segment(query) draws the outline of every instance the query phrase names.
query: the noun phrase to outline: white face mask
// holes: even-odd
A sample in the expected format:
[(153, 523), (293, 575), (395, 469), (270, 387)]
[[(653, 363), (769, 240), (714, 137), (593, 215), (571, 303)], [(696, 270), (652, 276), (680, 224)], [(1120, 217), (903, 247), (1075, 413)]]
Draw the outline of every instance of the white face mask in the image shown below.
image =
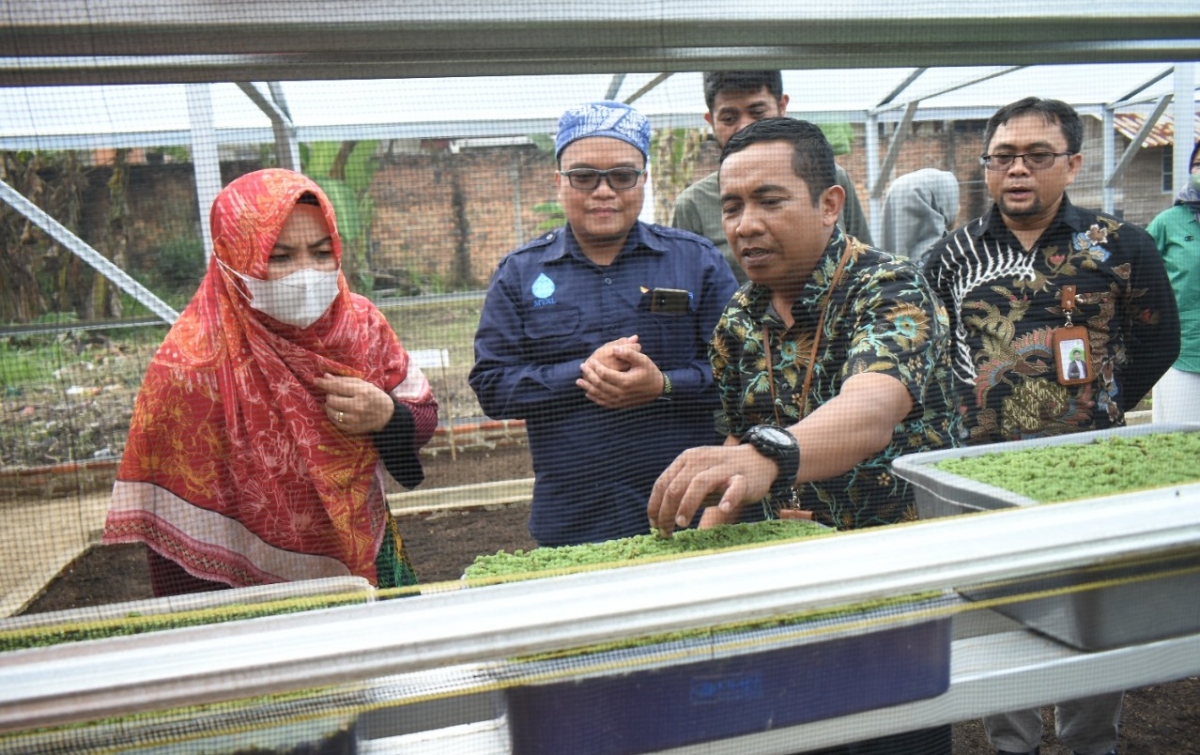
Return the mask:
[(281, 322), (301, 328), (308, 327), (325, 313), (338, 295), (338, 270), (324, 272), (308, 268), (274, 280), (261, 280), (238, 274), (246, 284), (251, 295), (250, 306)]

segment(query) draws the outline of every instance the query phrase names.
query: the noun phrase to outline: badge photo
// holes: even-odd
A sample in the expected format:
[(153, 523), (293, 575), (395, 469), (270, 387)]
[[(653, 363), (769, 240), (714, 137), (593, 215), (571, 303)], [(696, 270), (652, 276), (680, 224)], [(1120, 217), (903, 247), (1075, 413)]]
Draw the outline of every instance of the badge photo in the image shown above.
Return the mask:
[(1058, 382), (1063, 385), (1076, 385), (1089, 383), (1092, 379), (1090, 353), (1087, 328), (1080, 326), (1056, 328), (1053, 332), (1052, 345), (1055, 361)]

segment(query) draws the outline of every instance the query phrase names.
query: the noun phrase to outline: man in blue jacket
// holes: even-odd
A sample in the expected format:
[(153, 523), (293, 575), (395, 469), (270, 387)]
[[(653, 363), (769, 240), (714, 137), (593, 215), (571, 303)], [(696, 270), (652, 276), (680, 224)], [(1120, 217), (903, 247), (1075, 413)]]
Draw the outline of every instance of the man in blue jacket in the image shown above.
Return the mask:
[(707, 352), (713, 328), (738, 284), (710, 241), (687, 232), (639, 222), (647, 176), (650, 128), (646, 117), (620, 102), (600, 101), (571, 108), (560, 118), (556, 142), (556, 186), (567, 223), (506, 255), (491, 280), (475, 341), (476, 362), (468, 379), (488, 417), (525, 420), (535, 472), (530, 532), (540, 545), (551, 546), (601, 541), (649, 532), (645, 506), (656, 478), (683, 449), (722, 442), (713, 422), (719, 405)]

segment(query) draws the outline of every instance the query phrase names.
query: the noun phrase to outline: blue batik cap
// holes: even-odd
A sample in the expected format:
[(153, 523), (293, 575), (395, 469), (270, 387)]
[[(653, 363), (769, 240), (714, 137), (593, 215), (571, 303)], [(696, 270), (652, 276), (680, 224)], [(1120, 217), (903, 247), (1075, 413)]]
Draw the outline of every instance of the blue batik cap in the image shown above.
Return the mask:
[(558, 123), (555, 154), (557, 159), (568, 145), (582, 138), (600, 136), (622, 140), (638, 149), (648, 161), (650, 138), (650, 127), (648, 119), (630, 106), (620, 102), (605, 100), (579, 105), (564, 112)]

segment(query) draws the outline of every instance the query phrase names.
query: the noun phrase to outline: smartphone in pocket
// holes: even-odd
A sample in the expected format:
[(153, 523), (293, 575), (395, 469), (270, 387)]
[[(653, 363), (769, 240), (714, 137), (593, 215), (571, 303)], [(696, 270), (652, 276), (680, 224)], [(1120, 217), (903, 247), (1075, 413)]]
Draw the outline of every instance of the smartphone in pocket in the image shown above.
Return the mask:
[(680, 289), (660, 288), (650, 290), (650, 310), (655, 313), (670, 314), (687, 314), (690, 309), (690, 295), (688, 291)]

